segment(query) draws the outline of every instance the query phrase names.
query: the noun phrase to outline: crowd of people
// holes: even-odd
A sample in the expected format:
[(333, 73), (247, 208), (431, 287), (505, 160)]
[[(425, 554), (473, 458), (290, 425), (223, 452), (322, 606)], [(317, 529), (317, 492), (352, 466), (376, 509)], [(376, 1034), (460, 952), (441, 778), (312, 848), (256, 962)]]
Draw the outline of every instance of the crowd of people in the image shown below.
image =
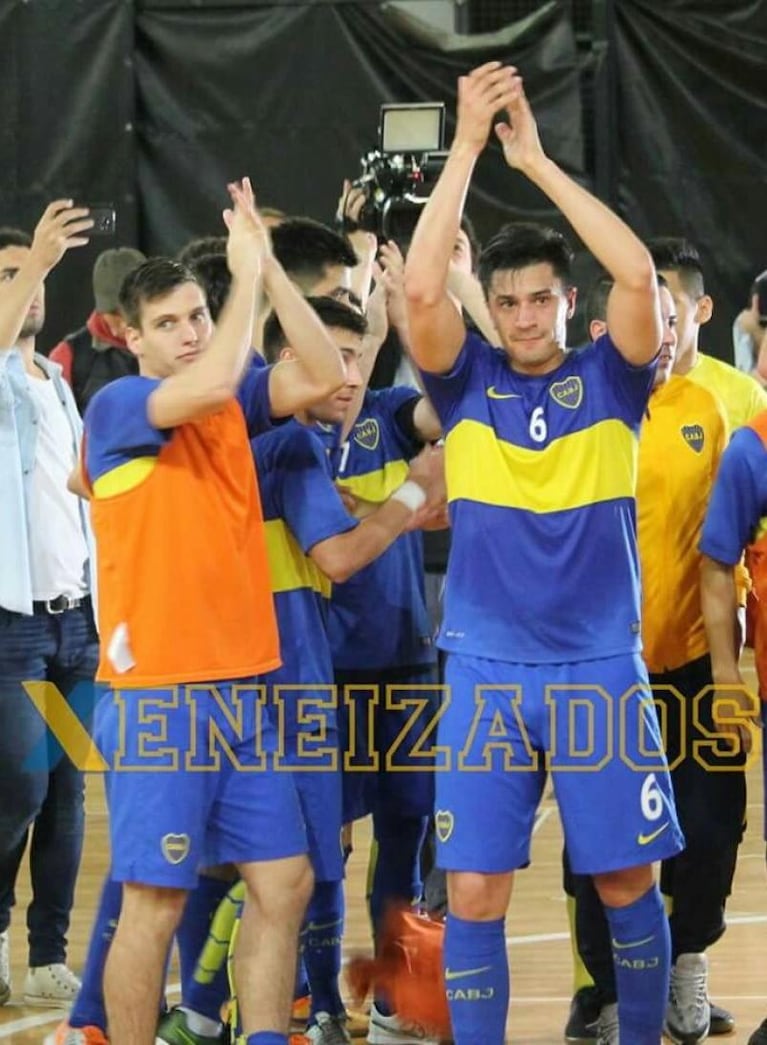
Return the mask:
[[(739, 674), (748, 598), (759, 679), (767, 692), (767, 537), (767, 393), (757, 378), (764, 346), (759, 278), (733, 332), (752, 337), (750, 363), (737, 368), (700, 352), (699, 337), (714, 308), (694, 245), (662, 236), (647, 243), (544, 154), (519, 70), (491, 61), (459, 79), (456, 135), (409, 243), (382, 242), (356, 224), (364, 193), (345, 184), (336, 227), (258, 207), (249, 179), (230, 184), (224, 234), (192, 241), (171, 259), (120, 247), (102, 252), (93, 270), (94, 313), (46, 357), (34, 348), (45, 319), (45, 278), (69, 251), (88, 242), (89, 212), (66, 198), (49, 204), (32, 235), (0, 228), (0, 484), (3, 494), (0, 606), (0, 1005), (11, 997), (8, 934), (18, 868), (28, 846), (32, 881), (25, 1003), (69, 1007), (51, 1045), (202, 1045), (228, 1039), (251, 1045), (345, 1045), (356, 1031), (341, 994), (345, 867), (356, 821), (371, 815), (374, 836), (368, 903), (374, 946), (381, 949), (391, 908), (412, 905), (444, 925), (441, 985), (455, 1045), (503, 1045), (510, 993), (505, 928), (515, 871), (528, 865), (534, 818), (548, 777), (558, 804), (564, 836), (563, 887), (572, 900), (576, 983), (565, 1037), (608, 1045), (692, 1043), (733, 1030), (735, 1018), (708, 997), (708, 949), (721, 937), (746, 814), (746, 769), (763, 707)], [(603, 270), (584, 301), (590, 343), (569, 348), (566, 325), (578, 306), (570, 245), (562, 234), (533, 223), (505, 224), (479, 249), (463, 210), (474, 167), (493, 133), (507, 163), (546, 194)], [(88, 728), (105, 773), (111, 853), (81, 978), (67, 965), (66, 939), (85, 829), (82, 762), (46, 731), (62, 705)], [(395, 1006), (383, 983), (377, 983), (363, 1031), (370, 1045), (437, 1044), (445, 1035)], [(370, 383), (382, 344), (398, 343), (397, 383), (373, 390)], [(165, 1009), (165, 979), (174, 940), (180, 960), (182, 1004)], [(767, 1019), (749, 1042), (767, 1044)]]

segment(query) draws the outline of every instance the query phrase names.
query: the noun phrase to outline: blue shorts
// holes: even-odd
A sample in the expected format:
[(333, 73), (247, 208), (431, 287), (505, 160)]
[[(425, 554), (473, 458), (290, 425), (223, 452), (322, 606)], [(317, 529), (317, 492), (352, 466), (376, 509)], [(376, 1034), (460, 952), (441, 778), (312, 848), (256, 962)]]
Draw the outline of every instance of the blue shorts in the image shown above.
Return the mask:
[(281, 685), (270, 690), (267, 696), (267, 706), (279, 736), (278, 766), (292, 773), (306, 827), (310, 857), (316, 882), (334, 882), (344, 878), (343, 850), (341, 845), (342, 805), (341, 758), (337, 723), (337, 695), (334, 685), (306, 687)]
[(548, 771), (551, 775), (572, 867), (577, 874), (592, 874), (639, 866), (677, 854), (683, 847), (656, 713), (649, 695), (646, 670), (639, 654), (565, 665), (524, 665), (450, 654), (445, 673), (451, 702), (440, 720), (438, 741), (450, 751), (450, 769), (436, 774), (436, 826), (439, 865), (447, 870), (504, 873), (529, 863), (532, 827)]
[(383, 809), (400, 813), (403, 817), (418, 817), (431, 815), (434, 801), (434, 757), (428, 753), (435, 743), (436, 712), (440, 697), (434, 665), (401, 669), (337, 672), (336, 680), (339, 690), (339, 731), (344, 758), (343, 777), (343, 821), (347, 823)]
[(306, 832), (292, 773), (275, 770), (276, 731), (257, 696), (256, 681), (243, 681), (187, 685), (164, 689), (111, 691), (103, 697), (96, 711), (95, 739), (109, 766), (106, 783), (112, 853), (112, 876), (119, 881), (189, 889), (195, 887), (199, 869), (217, 864), (277, 860), (307, 852)]

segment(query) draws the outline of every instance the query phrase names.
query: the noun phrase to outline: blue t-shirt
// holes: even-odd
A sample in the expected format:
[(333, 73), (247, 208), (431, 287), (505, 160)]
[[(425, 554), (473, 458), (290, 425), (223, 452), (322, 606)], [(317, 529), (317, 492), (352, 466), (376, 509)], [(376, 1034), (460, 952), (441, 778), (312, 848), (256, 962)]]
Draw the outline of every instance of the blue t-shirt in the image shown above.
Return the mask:
[(738, 564), (745, 546), (755, 539), (760, 521), (767, 513), (767, 450), (757, 432), (747, 426), (734, 432), (731, 441), (722, 456), (710, 499), (698, 549), (710, 558), (729, 565)]
[[(436, 657), (425, 603), (422, 536), (418, 531), (400, 535), (379, 557), (344, 583), (333, 586), (330, 609), (329, 630), (334, 666), (337, 670), (372, 670), (407, 667), (433, 663)], [(413, 388), (395, 387), (366, 393), (359, 417), (344, 445), (339, 447), (337, 429), (319, 429), (330, 450), (335, 477), (357, 497), (378, 506), (406, 479), (409, 461), (421, 448), (421, 444), (400, 426), (397, 419), (398, 411), (421, 396)]]
[(313, 431), (292, 420), (283, 426), (252, 441), (261, 495), (283, 666), (264, 678), (270, 684), (333, 684), (333, 670), (327, 632), (327, 602), (330, 592), (330, 583), (308, 556), (316, 543), (354, 529), (358, 522), (347, 512), (335, 487), (323, 442)]
[[(173, 429), (160, 430), (151, 423), (148, 416), (148, 399), (161, 383), (160, 379), (131, 375), (113, 381), (99, 390), (89, 403), (84, 417), (86, 469), (91, 482), (95, 482), (107, 473), (136, 459), (156, 457), (173, 433)], [(251, 436), (270, 430), (273, 426), (270, 416), (269, 387), (269, 369), (258, 364), (254, 362), (246, 368), (236, 395), (244, 414), (248, 431)]]
[(472, 656), (524, 663), (565, 663), (601, 658), (639, 650), (641, 641), (639, 582), (635, 506), (638, 434), (653, 382), (655, 363), (636, 368), (625, 361), (607, 335), (585, 348), (568, 353), (557, 370), (537, 377), (512, 371), (504, 352), (470, 333), (451, 372), (445, 375), (423, 374), (424, 385), (442, 422), (446, 438), (446, 469), (452, 536), (440, 646), (446, 650)]

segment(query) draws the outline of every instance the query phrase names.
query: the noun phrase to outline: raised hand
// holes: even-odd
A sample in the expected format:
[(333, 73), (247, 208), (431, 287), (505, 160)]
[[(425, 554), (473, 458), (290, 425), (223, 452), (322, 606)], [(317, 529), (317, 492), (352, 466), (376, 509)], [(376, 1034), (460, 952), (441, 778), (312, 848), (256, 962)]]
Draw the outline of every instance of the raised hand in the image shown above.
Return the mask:
[(387, 311), (389, 323), (401, 333), (407, 330), (407, 310), (404, 285), (404, 274), (405, 262), (402, 254), (396, 243), (391, 240), (381, 245), (379, 252), (379, 267), (380, 279), (385, 289)]
[(258, 212), (250, 179), (246, 177), (239, 183), (231, 183), (228, 187), (233, 206), (223, 212), (224, 221), (229, 232), (227, 247), (227, 258), (230, 270), (233, 275), (246, 276), (254, 279), (260, 276), (272, 255), (272, 248), (268, 230)]
[(49, 204), (35, 228), (30, 254), (41, 270), (47, 273), (60, 261), (66, 251), (71, 248), (86, 245), (89, 241), (86, 233), (93, 225), (88, 208), (82, 207), (75, 207), (71, 199), (60, 199)]
[(500, 62), (494, 61), (479, 67), (466, 76), (459, 78), (458, 88), (457, 124), (453, 145), (469, 147), (478, 154), (487, 143), (493, 121), (498, 112), (507, 108), (513, 99), (516, 79), (516, 68), (509, 66), (502, 66)]
[(524, 171), (529, 170), (545, 156), (540, 140), (536, 122), (524, 90), (522, 79), (515, 75), (512, 86), (512, 98), (504, 105), (509, 117), (509, 123), (499, 122), (495, 124), (495, 132), (502, 146), (506, 161), (510, 167)]

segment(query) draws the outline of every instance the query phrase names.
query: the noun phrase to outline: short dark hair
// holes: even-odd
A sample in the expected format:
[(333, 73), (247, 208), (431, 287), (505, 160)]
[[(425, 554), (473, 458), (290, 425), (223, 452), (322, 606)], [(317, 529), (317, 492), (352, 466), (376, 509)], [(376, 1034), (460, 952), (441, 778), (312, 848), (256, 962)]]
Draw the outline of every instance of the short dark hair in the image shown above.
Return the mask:
[(232, 278), (227, 259), (225, 254), (216, 253), (199, 256), (188, 265), (195, 278), (201, 285), (205, 293), (212, 322), (217, 322), (231, 288)]
[[(329, 328), (338, 328), (362, 336), (367, 332), (367, 321), (362, 313), (331, 297), (306, 297), (307, 303), (314, 309), (322, 323)], [(271, 312), (264, 326), (262, 347), (266, 360), (270, 363), (276, 362), (282, 349), (288, 346), (289, 342), (276, 313)]]
[(13, 227), (5, 226), (0, 228), (0, 250), (10, 246), (17, 246), (29, 248), (32, 246), (32, 238), (26, 231)]
[(678, 273), (683, 289), (694, 300), (700, 299), (705, 293), (704, 275), (700, 255), (696, 247), (688, 240), (682, 237), (657, 237), (650, 240), (647, 245), (657, 270), (672, 271)]
[(509, 270), (516, 271), (538, 263), (549, 263), (555, 274), (565, 286), (570, 286), (573, 255), (572, 250), (564, 236), (551, 228), (531, 223), (518, 222), (505, 225), (490, 239), (481, 251), (477, 268), (479, 281), (487, 295), (495, 271)]
[(321, 278), (330, 264), (353, 267), (357, 264), (357, 257), (351, 244), (347, 238), (328, 226), (308, 218), (292, 217), (271, 229), (271, 237), (274, 254), (288, 275), (306, 291)]
[(127, 275), (120, 289), (119, 302), (120, 311), (127, 325), (140, 330), (141, 320), (141, 308), (144, 303), (163, 297), (177, 287), (189, 282), (201, 285), (190, 268), (173, 259), (161, 257), (149, 259)]
[[(597, 277), (588, 292), (585, 309), (585, 319), (587, 330), (594, 321), (606, 322), (607, 314), (607, 301), (615, 282), (612, 276), (604, 270)], [(668, 282), (662, 275), (656, 273), (657, 286), (668, 287)]]
[(176, 259), (183, 264), (189, 266), (197, 258), (212, 254), (226, 254), (227, 246), (227, 235), (209, 235), (192, 239), (177, 252)]

